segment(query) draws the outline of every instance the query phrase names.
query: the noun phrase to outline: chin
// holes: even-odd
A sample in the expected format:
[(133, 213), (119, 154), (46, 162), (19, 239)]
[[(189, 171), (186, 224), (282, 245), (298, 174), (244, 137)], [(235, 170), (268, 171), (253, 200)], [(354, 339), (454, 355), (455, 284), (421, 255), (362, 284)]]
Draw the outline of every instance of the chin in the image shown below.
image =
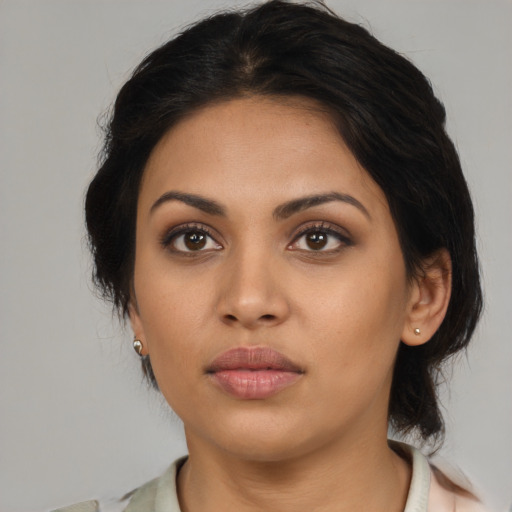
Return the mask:
[(333, 433), (317, 425), (311, 432), (305, 427), (309, 425), (314, 427), (306, 417), (292, 418), (279, 414), (274, 410), (267, 413), (250, 414), (239, 412), (223, 419), (222, 423), (210, 424), (206, 436), (218, 447), (232, 456), (244, 460), (248, 460), (265, 463), (289, 460), (311, 453), (321, 448), (329, 439), (333, 437)]
[(250, 441), (240, 442), (232, 442), (224, 449), (233, 457), (243, 460), (262, 463), (271, 463), (287, 461), (303, 456), (313, 449), (313, 446), (308, 447), (308, 443), (303, 443), (293, 438), (293, 433), (286, 436), (270, 440), (268, 439), (255, 438)]

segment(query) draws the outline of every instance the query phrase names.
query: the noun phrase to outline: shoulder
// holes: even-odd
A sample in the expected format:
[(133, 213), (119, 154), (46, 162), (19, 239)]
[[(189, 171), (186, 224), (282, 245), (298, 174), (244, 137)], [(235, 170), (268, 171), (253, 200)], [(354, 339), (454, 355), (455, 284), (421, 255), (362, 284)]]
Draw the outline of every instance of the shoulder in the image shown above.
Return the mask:
[(417, 449), (412, 446), (394, 441), (390, 443), (393, 449), (411, 464), (412, 472), (410, 486), (406, 506), (404, 512), (489, 512), (472, 492), (470, 483), (460, 476), (456, 476), (456, 471), (442, 472), (435, 466)]
[(184, 457), (177, 460), (167, 469), (163, 475), (150, 481), (126, 495), (120, 500), (108, 503), (101, 503), (95, 500), (88, 501), (57, 509), (51, 512), (161, 512), (180, 512), (177, 496), (176, 485), (176, 475), (179, 468), (187, 458)]
[(181, 457), (174, 462), (165, 472), (163, 475), (147, 483), (138, 489), (133, 493), (127, 506), (124, 512), (180, 512), (180, 509), (177, 495), (176, 478), (179, 469), (188, 457)]
[(458, 482), (454, 479), (450, 478), (436, 467), (431, 465), (431, 482), (429, 496), (429, 510), (436, 511), (442, 511), (446, 510), (458, 512), (489, 512), (475, 495), (469, 490), (466, 482)]
[[(96, 500), (91, 500), (74, 504), (69, 506), (53, 510), (50, 512), (125, 512), (127, 503), (124, 499), (113, 502), (101, 504)], [(139, 511), (144, 512), (144, 510)]]
[(419, 472), (425, 483), (428, 481), (427, 487), (428, 501), (427, 512), (489, 512), (473, 492), (471, 484), (464, 476), (461, 472), (447, 466), (447, 471), (442, 471), (435, 465), (430, 462), (420, 451), (413, 447), (408, 447), (412, 456), (413, 464), (413, 478), (411, 484), (411, 493), (415, 483), (415, 473)]
[(99, 512), (99, 502), (95, 500), (91, 500), (89, 501), (83, 502), (75, 504), (65, 507), (57, 509), (52, 510), (51, 512)]

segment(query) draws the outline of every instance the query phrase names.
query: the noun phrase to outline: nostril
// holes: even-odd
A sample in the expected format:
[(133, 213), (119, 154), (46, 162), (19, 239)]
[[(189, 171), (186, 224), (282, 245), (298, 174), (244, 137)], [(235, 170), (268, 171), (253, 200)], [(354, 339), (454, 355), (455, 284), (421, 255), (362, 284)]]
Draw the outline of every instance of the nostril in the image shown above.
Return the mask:
[[(261, 315), (258, 319), (266, 322), (267, 321), (274, 321), (276, 318), (276, 316), (271, 314), (264, 314), (266, 315)], [(231, 323), (234, 322), (238, 322), (239, 318), (235, 315), (231, 314), (226, 314), (224, 317), (225, 320)]]

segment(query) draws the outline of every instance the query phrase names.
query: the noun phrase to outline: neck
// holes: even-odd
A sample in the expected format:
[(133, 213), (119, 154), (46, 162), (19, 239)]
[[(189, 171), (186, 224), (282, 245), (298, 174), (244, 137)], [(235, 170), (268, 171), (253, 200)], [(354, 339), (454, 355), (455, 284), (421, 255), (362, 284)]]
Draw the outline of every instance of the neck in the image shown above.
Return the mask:
[(226, 452), (212, 449), (193, 439), (188, 439), (190, 456), (178, 475), (178, 493), (182, 512), (211, 512), (220, 510), (241, 512), (314, 510), (320, 512), (345, 512), (362, 509), (386, 512), (402, 512), (405, 506), (410, 480), (410, 469), (408, 464), (389, 448), (385, 436), (378, 439), (358, 435), (356, 439), (344, 439), (306, 454), (277, 461), (260, 461), (248, 460)]

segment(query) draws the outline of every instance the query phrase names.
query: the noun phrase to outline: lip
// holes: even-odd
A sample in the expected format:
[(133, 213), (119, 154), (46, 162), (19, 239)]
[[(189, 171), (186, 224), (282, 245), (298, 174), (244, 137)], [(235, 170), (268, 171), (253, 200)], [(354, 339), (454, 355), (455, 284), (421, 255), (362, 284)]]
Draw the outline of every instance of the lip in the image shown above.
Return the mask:
[(304, 373), (302, 369), (282, 354), (268, 347), (239, 347), (225, 352), (216, 357), (206, 371), (214, 384), (228, 394), (236, 398), (250, 400), (264, 399), (274, 395), (297, 382)]

